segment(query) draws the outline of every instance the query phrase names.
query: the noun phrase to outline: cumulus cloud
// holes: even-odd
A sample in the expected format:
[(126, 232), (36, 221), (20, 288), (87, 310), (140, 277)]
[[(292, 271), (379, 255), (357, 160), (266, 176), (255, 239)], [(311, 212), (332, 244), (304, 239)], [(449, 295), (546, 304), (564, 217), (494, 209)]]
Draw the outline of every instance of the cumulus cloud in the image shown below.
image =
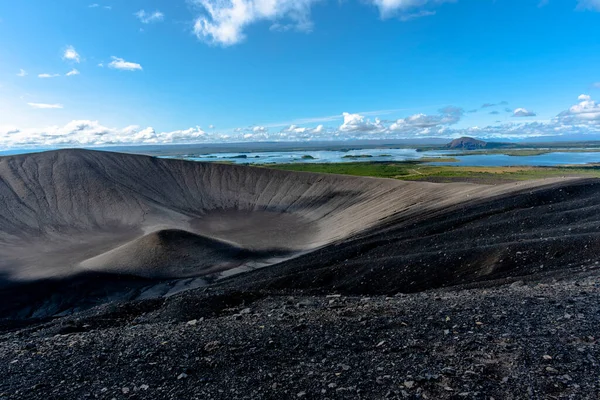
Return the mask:
[(582, 94), (579, 97), (578, 95), (578, 100), (583, 101), (589, 101), (591, 100), (591, 96), (590, 95)]
[(578, 97), (579, 103), (574, 105), (567, 110), (559, 114), (559, 119), (563, 122), (569, 124), (577, 124), (600, 125), (600, 105), (595, 102), (589, 95), (581, 95)]
[(524, 108), (518, 108), (513, 111), (513, 117), (533, 117), (537, 115), (536, 113), (528, 110)]
[(435, 12), (428, 9), (423, 10), (423, 8), (428, 8), (445, 3), (452, 3), (457, 0), (370, 0), (379, 10), (382, 18), (388, 18), (392, 16), (399, 15), (401, 19), (405, 20), (435, 14)]
[(73, 69), (65, 74), (67, 75), (65, 76), (72, 76), (79, 75), (80, 73), (77, 69)]
[(62, 109), (64, 105), (60, 104), (54, 104), (36, 103), (28, 103), (29, 106), (36, 109)]
[[(74, 120), (63, 126), (53, 126), (42, 129), (20, 129), (12, 128), (4, 130), (0, 129), (0, 146), (13, 147), (36, 145), (48, 147), (75, 146), (92, 146), (136, 144), (189, 143), (207, 140), (207, 134), (199, 127), (190, 128), (185, 130), (180, 130), (164, 132), (158, 132), (151, 127), (142, 128), (134, 125), (119, 129), (104, 126), (97, 121), (87, 120)], [(216, 136), (217, 141), (220, 136)]]
[(38, 75), (39, 78), (43, 78), (45, 79), (58, 77), (61, 75), (57, 74), (53, 74), (43, 73)]
[(16, 75), (19, 77), (24, 77), (28, 75), (26, 71), (22, 69), (20, 69), (20, 72)]
[[(197, 126), (188, 129), (160, 132), (152, 128), (133, 125), (123, 128), (108, 128), (97, 121), (81, 120), (73, 121), (64, 126), (55, 126), (42, 129), (24, 129), (20, 127), (0, 128), (0, 147), (35, 146), (57, 147), (64, 146), (101, 146), (129, 144), (158, 144), (255, 141), (284, 141), (354, 139), (376, 139), (430, 137), (453, 138), (463, 136), (473, 136), (485, 139), (514, 139), (539, 137), (600, 134), (600, 105), (596, 103), (590, 95), (581, 95), (575, 104), (552, 119), (543, 121), (531, 121), (515, 118), (508, 122), (486, 126), (456, 127), (466, 112), (462, 108), (453, 106), (445, 107), (432, 114), (416, 114), (392, 121), (384, 121), (377, 118), (373, 120), (366, 117), (371, 115), (375, 116), (384, 112), (345, 113), (337, 117), (344, 120), (340, 126), (311, 125), (317, 122), (305, 122), (289, 125), (276, 131), (271, 131), (268, 126), (256, 125), (245, 128), (238, 128), (226, 133), (219, 132), (210, 127), (209, 133)], [(61, 104), (28, 103), (30, 107), (42, 109), (62, 108)], [(534, 114), (525, 109), (517, 109), (511, 112), (530, 116)]]
[(381, 121), (377, 118), (373, 122), (370, 120), (359, 114), (355, 114), (344, 112), (342, 115), (344, 121), (342, 125), (338, 128), (340, 132), (348, 133), (357, 132), (376, 132), (384, 130), (385, 128)]
[(113, 61), (108, 64), (109, 67), (114, 69), (130, 71), (143, 70), (142, 66), (140, 64), (126, 61), (122, 58), (117, 57), (113, 56), (112, 59)]
[(164, 15), (161, 11), (157, 11), (150, 13), (142, 9), (134, 14), (142, 23), (147, 24), (163, 21), (164, 19)]
[(313, 28), (310, 16), (310, 7), (319, 0), (193, 0), (203, 12), (195, 21), (193, 30), (196, 36), (200, 39), (210, 43), (228, 46), (241, 42), (245, 39), (244, 31), (248, 26), (261, 21), (272, 21), (272, 30), (286, 30), (293, 29), (305, 31), (309, 31)]
[(73, 46), (68, 46), (65, 50), (63, 55), (63, 59), (69, 61), (77, 63), (80, 63), (80, 56), (77, 52)]
[(256, 134), (257, 133), (267, 133), (269, 129), (263, 126), (256, 126), (252, 128), (252, 132)]
[(395, 132), (401, 132), (419, 134), (430, 133), (431, 128), (440, 128), (455, 124), (460, 121), (465, 112), (461, 107), (449, 106), (439, 110), (439, 114), (431, 115), (427, 115), (422, 113), (413, 115), (402, 119), (399, 119), (390, 125), (389, 130)]
[(282, 139), (289, 138), (294, 138), (299, 140), (304, 139), (308, 139), (317, 137), (325, 131), (324, 125), (319, 125), (313, 128), (306, 127), (302, 127), (293, 124), (288, 127), (281, 130), (277, 136)]

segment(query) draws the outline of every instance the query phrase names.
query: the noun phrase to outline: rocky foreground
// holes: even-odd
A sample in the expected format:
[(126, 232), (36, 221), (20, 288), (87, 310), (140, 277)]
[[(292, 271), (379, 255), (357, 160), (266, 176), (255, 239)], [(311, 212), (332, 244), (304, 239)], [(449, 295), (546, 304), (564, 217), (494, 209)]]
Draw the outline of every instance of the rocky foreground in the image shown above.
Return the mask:
[(380, 399), (387, 398), (466, 399), (598, 399), (600, 395), (600, 271), (594, 268), (580, 268), (566, 272), (562, 277), (532, 278), (496, 286), (449, 289), (389, 297), (343, 296), (335, 293), (308, 297), (289, 293), (195, 290), (165, 299), (106, 305), (76, 315), (19, 328), (6, 326), (0, 338), (0, 398), (23, 399), (298, 399)]

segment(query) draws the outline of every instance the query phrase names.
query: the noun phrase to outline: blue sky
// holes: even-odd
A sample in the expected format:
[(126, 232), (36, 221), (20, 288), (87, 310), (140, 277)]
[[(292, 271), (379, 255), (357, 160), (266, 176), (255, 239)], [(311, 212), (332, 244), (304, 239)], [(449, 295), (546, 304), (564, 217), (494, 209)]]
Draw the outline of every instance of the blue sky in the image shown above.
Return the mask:
[(535, 137), (600, 135), (600, 107), (594, 99), (600, 98), (600, 0), (140, 0), (23, 0), (0, 2), (0, 148), (15, 147), (279, 140), (316, 140), (476, 136), (512, 140)]

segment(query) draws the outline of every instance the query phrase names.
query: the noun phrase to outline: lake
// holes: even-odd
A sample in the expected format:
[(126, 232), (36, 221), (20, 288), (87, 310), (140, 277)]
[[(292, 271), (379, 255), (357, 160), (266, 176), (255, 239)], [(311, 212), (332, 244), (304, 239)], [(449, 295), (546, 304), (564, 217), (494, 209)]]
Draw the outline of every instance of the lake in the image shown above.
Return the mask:
[[(181, 148), (182, 154), (174, 156), (164, 156), (160, 158), (182, 158), (193, 161), (214, 162), (226, 162), (238, 164), (327, 163), (353, 162), (404, 161), (418, 160), (424, 158), (448, 157), (458, 152), (454, 150), (444, 150), (419, 152), (415, 149), (370, 149), (343, 151), (335, 150), (268, 151), (215, 153), (189, 155), (184, 153), (185, 148)], [(572, 164), (583, 165), (590, 163), (600, 163), (600, 152), (559, 152), (561, 151), (534, 156), (511, 156), (499, 154), (487, 154), (460, 156), (451, 156), (459, 162), (433, 162), (428, 165), (454, 166), (552, 166)], [(47, 149), (38, 149), (30, 150), (18, 149), (16, 150), (0, 150), (0, 156), (43, 151)], [(102, 150), (111, 150), (111, 148), (106, 148)]]
[[(190, 157), (182, 156), (187, 159), (197, 161), (218, 162), (228, 162), (238, 164), (301, 163), (329, 163), (352, 162), (397, 161), (403, 161), (418, 160), (423, 158), (447, 157), (457, 152), (453, 150), (431, 151), (418, 152), (414, 149), (367, 149), (365, 150), (339, 151), (299, 151), (277, 152), (227, 153), (216, 153)], [(557, 152), (534, 156), (511, 156), (499, 154), (458, 156), (451, 156), (459, 162), (433, 162), (429, 165), (460, 166), (551, 166), (571, 164), (584, 164), (600, 162), (600, 152)]]
[(534, 156), (511, 156), (499, 154), (462, 156), (453, 157), (460, 161), (448, 163), (444, 162), (430, 164), (435, 165), (474, 166), (552, 166), (574, 164), (584, 165), (590, 163), (600, 163), (600, 152), (583, 152), (579, 153), (573, 152), (558, 152), (554, 153), (550, 153)]

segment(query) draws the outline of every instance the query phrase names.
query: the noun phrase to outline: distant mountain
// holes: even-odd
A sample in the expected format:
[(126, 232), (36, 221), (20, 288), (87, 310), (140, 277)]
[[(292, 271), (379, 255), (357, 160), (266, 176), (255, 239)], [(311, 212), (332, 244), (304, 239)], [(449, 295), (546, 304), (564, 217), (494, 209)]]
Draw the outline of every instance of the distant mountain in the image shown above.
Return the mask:
[(486, 148), (488, 144), (484, 141), (479, 140), (469, 137), (462, 137), (452, 141), (445, 146), (449, 148), (453, 149), (474, 150)]

